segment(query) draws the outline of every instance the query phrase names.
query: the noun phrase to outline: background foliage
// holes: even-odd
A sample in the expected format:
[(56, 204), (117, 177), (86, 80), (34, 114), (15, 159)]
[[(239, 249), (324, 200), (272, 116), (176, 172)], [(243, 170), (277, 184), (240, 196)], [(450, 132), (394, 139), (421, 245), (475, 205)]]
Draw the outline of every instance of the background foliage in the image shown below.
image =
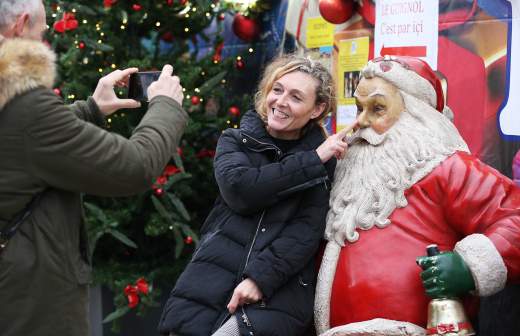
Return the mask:
[[(137, 66), (141, 71), (158, 70), (166, 63), (172, 64), (185, 90), (184, 108), (190, 113), (191, 119), (177, 153), (172, 153), (172, 161), (148, 192), (128, 198), (105, 198), (84, 196), (94, 270), (95, 281), (109, 287), (115, 294), (116, 310), (104, 320), (112, 321), (134, 309), (140, 314), (144, 314), (147, 307), (156, 305), (160, 287), (170, 288), (190, 257), (198, 241), (197, 233), (216, 196), (217, 190), (213, 179), (212, 162), (216, 142), (222, 130), (227, 127), (237, 127), (240, 114), (251, 103), (249, 94), (235, 94), (243, 82), (257, 82), (247, 77), (248, 57), (254, 48), (227, 58), (222, 58), (224, 18), (240, 13), (259, 16), (268, 6), (266, 1), (259, 1), (151, 0), (130, 1), (122, 0), (46, 1), (49, 29), (46, 39), (58, 55), (59, 79), (54, 90), (68, 103), (78, 99), (84, 99), (92, 93), (100, 77), (114, 70)], [(146, 110), (146, 104), (139, 110), (121, 110), (106, 119), (108, 129), (129, 137)], [(122, 97), (126, 97), (126, 88), (115, 90)], [(137, 281), (145, 285), (144, 290), (137, 290)]]

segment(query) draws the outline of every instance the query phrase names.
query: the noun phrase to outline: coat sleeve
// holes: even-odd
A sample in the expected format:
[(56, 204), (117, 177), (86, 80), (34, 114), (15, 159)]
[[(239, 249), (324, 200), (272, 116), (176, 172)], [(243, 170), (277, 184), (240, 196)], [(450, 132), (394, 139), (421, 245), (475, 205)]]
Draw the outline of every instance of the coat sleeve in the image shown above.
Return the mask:
[(218, 143), (214, 163), (216, 180), (222, 197), (228, 206), (234, 211), (243, 215), (248, 215), (275, 204), (281, 199), (287, 196), (292, 188), (321, 177), (325, 179), (327, 172), (315, 150), (301, 151), (285, 157), (280, 161), (267, 164), (260, 167), (253, 166), (251, 160), (241, 147), (236, 137), (226, 130), (221, 136)]
[(103, 127), (105, 126), (105, 120), (103, 115), (99, 109), (98, 105), (92, 97), (88, 97), (86, 101), (77, 101), (73, 104), (69, 106), (71, 110), (75, 113), (77, 117), (85, 121), (90, 122), (98, 126)]
[(296, 216), (290, 220), (275, 240), (257, 256), (249, 262), (244, 272), (245, 276), (252, 279), (262, 291), (265, 299), (269, 299), (277, 290), (288, 282), (292, 277), (301, 272), (310, 260), (315, 256), (324, 233), (328, 208), (329, 192), (322, 184), (306, 191)]
[(475, 282), (477, 293), (482, 296), (492, 295), (504, 287), (507, 281), (516, 283), (520, 282), (520, 189), (508, 178), (468, 154), (460, 153), (451, 157), (443, 175), (447, 177), (442, 188), (447, 190), (444, 207), (446, 218), (463, 238), (456, 244), (455, 249), (464, 259), (471, 271)]
[(103, 196), (118, 196), (134, 194), (148, 189), (168, 162), (183, 132), (188, 117), (179, 104), (172, 99), (162, 96), (152, 99), (147, 112), (129, 139), (102, 129), (93, 124), (80, 119), (48, 89), (36, 89), (27, 98), (34, 102), (34, 110), (24, 129), (24, 137), (28, 167), (32, 174), (51, 187)]

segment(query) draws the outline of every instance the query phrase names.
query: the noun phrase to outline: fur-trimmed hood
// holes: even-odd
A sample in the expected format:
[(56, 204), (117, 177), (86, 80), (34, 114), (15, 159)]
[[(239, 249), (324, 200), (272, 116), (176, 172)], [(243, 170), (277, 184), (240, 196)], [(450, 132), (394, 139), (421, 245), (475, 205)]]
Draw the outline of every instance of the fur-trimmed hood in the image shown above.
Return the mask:
[(17, 95), (30, 90), (41, 86), (51, 88), (55, 79), (55, 61), (56, 57), (53, 51), (48, 48), (43, 42), (17, 38), (15, 39), (6, 39), (0, 42), (0, 111), (13, 98)]

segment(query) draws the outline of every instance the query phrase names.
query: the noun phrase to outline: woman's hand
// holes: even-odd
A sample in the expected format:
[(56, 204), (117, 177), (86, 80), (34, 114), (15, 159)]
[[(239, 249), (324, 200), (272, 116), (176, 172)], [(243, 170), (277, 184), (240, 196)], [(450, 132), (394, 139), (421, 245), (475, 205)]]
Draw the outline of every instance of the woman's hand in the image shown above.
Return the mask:
[(261, 291), (254, 281), (248, 278), (246, 278), (236, 287), (230, 300), (227, 306), (229, 313), (232, 314), (236, 311), (237, 307), (243, 305), (257, 302), (262, 299), (263, 295)]
[(317, 153), (323, 164), (329, 160), (334, 156), (339, 159), (343, 159), (347, 149), (348, 145), (345, 139), (346, 135), (356, 127), (359, 125), (357, 119), (353, 124), (343, 129), (339, 132), (327, 138), (316, 150)]

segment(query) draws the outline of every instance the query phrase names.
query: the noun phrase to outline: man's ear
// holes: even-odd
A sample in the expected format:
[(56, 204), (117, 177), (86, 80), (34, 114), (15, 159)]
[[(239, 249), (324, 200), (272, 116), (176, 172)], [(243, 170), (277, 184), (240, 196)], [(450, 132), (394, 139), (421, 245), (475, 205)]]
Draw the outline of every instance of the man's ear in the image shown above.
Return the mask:
[(28, 27), (29, 23), (29, 14), (27, 13), (22, 13), (16, 20), (12, 28), (13, 37), (23, 37), (25, 29)]
[(311, 119), (319, 118), (318, 117), (322, 114), (324, 110), (326, 105), (325, 103), (321, 103), (321, 104), (315, 106), (313, 111), (311, 114)]

